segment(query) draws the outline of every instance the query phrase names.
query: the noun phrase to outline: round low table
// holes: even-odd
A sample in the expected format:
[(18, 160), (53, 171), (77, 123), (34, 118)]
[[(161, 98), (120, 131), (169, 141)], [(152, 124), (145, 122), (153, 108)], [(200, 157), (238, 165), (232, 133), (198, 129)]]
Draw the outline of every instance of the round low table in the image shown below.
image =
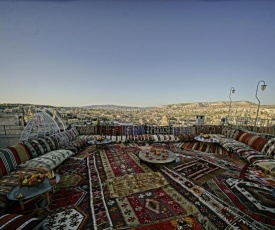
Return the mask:
[[(162, 153), (158, 155), (153, 153), (149, 151), (148, 157), (146, 154), (147, 153), (143, 151), (139, 152), (139, 158), (144, 161), (149, 163), (160, 164), (164, 164), (169, 163), (173, 161), (177, 158), (176, 154), (171, 151), (165, 150), (169, 155), (168, 156), (164, 161), (162, 158), (162, 156), (166, 153)], [(156, 159), (159, 158), (161, 159)]]
[[(44, 178), (46, 179), (40, 185), (32, 187), (24, 186), (20, 186), (22, 187), (17, 186), (11, 189), (7, 195), (7, 197), (10, 201), (11, 200), (19, 201), (21, 207), (23, 211), (24, 207), (24, 203), (27, 203), (27, 199), (28, 200), (37, 196), (41, 195), (45, 195), (45, 197), (48, 203), (50, 203), (49, 192), (49, 191), (53, 190), (60, 180), (60, 176), (57, 174), (55, 174), (56, 179), (56, 183), (51, 185), (48, 178)], [(22, 198), (18, 199), (15, 197), (20, 193), (24, 195)]]

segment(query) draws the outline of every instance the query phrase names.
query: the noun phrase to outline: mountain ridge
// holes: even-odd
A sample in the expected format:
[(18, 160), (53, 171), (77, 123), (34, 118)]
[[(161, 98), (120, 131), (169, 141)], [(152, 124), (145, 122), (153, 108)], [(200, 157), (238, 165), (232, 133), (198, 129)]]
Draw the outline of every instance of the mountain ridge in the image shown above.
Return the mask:
[[(60, 106), (44, 105), (25, 103), (4, 103), (0, 104), (0, 107), (6, 107), (27, 106), (44, 107), (59, 108), (76, 108), (93, 109), (114, 110), (132, 110), (139, 109), (146, 110), (155, 109), (162, 108), (160, 109), (169, 108), (179, 108), (177, 107), (186, 108), (199, 108), (215, 106), (225, 106), (225, 107), (229, 106), (230, 102), (231, 101), (217, 101), (215, 102), (192, 102), (168, 104), (164, 105), (156, 106), (145, 107), (131, 106), (125, 106), (110, 104), (97, 105), (77, 106)], [(253, 107), (259, 105), (255, 103), (248, 101), (232, 101), (232, 106), (251, 106)], [(261, 107), (270, 107), (275, 106), (275, 104), (273, 105), (267, 105), (261, 104)]]
[[(228, 101), (220, 101), (216, 102), (203, 102), (183, 103), (179, 103), (171, 104), (156, 106), (147, 107), (127, 106), (123, 106), (110, 104), (104, 105), (93, 105), (83, 106), (80, 108), (95, 109), (154, 109), (158, 108), (175, 107), (186, 107), (184, 108), (193, 107), (203, 107), (220, 106), (225, 105), (223, 106), (228, 106), (230, 102)], [(233, 103), (232, 101), (232, 106), (235, 105), (235, 106), (238, 105), (245, 106), (243, 105), (250, 106), (257, 106), (257, 104), (249, 101), (234, 101)], [(261, 105), (264, 106), (266, 105)]]

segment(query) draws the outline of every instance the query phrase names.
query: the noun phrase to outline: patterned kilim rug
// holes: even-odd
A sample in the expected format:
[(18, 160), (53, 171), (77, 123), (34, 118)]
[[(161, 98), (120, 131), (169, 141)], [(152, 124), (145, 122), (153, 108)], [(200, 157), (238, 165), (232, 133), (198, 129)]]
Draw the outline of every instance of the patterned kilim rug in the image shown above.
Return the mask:
[(129, 175), (127, 175), (120, 177), (112, 178), (107, 180), (107, 185), (110, 195), (111, 198), (127, 196), (131, 194), (136, 193), (143, 192), (152, 189), (158, 188), (168, 184), (164, 177), (163, 177), (161, 173), (155, 172), (150, 172), (148, 173), (141, 173)]
[(202, 185), (206, 190), (215, 196), (229, 204), (245, 213), (252, 218), (266, 225), (268, 229), (275, 229), (275, 199), (272, 195), (272, 189), (256, 181), (248, 181), (244, 180), (239, 177), (234, 177), (229, 174), (222, 174), (207, 182)]
[(193, 204), (199, 209), (199, 213), (192, 215), (201, 223), (200, 218), (210, 217), (210, 220), (205, 219), (203, 226), (204, 229), (225, 229), (229, 228), (236, 229), (273, 229), (272, 224), (271, 226), (267, 225), (266, 226), (267, 222), (263, 221), (263, 223), (258, 222), (251, 218), (248, 214), (248, 212), (244, 212), (233, 207), (232, 207), (221, 199), (213, 195), (202, 188), (194, 185), (192, 182), (184, 178), (167, 168), (162, 169), (164, 175), (168, 175), (167, 181), (178, 191), (183, 191), (182, 195), (189, 200), (193, 200)]
[(186, 149), (186, 150), (190, 149), (191, 150), (195, 150), (208, 153), (217, 153), (215, 154), (220, 155), (224, 156), (228, 154), (226, 150), (219, 146), (218, 144), (214, 143), (208, 144), (210, 143), (197, 142), (191, 141), (193, 142), (185, 142), (181, 144), (180, 148), (182, 149)]
[(269, 174), (267, 174), (261, 170), (258, 169), (254, 167), (252, 167), (248, 164), (242, 168), (240, 175), (240, 177), (247, 181), (257, 182), (265, 186), (271, 187), (272, 185), (275, 189), (275, 178)]
[[(153, 173), (152, 169), (145, 164), (140, 164), (137, 154), (139, 150), (136, 145), (114, 144), (93, 153), (82, 153), (84, 157), (67, 159), (54, 170), (62, 177), (55, 193), (50, 193), (51, 204), (47, 204), (44, 199), (39, 197), (25, 205), (25, 209), (21, 210), (19, 203), (9, 209), (8, 213), (30, 214), (47, 216), (43, 229), (71, 229), (75, 230), (90, 229), (134, 229), (138, 230), (191, 229), (271, 229), (275, 225), (271, 199), (268, 195), (269, 191), (253, 184), (245, 183), (234, 174), (235, 177), (230, 176), (229, 171), (219, 175), (203, 184), (205, 189), (196, 185), (189, 179), (175, 169), (162, 167), (159, 171), (168, 183), (162, 186), (144, 191), (139, 189), (130, 194), (112, 198), (107, 182), (122, 177), (129, 177), (135, 175)], [(216, 166), (217, 161), (209, 159), (199, 158)], [(144, 180), (137, 176), (137, 182), (142, 184)], [(227, 196), (228, 203), (223, 200)], [(237, 194), (242, 198), (237, 200)], [(210, 183), (215, 184), (212, 188)], [(255, 201), (260, 201), (256, 205)]]
[(209, 161), (204, 160), (199, 158), (186, 158), (188, 159), (183, 159), (179, 162), (178, 162), (176, 166), (168, 167), (170, 168), (181, 175), (186, 177), (190, 179), (196, 183), (196, 184), (200, 184), (211, 179), (220, 174), (226, 171), (226, 169), (222, 168), (218, 165)]
[(51, 203), (48, 205), (44, 198), (38, 197), (31, 202), (27, 203), (22, 211), (18, 203), (8, 211), (11, 213), (16, 213), (48, 216), (43, 229), (89, 229), (93, 229), (93, 219), (91, 215), (90, 196), (90, 184), (87, 165), (87, 159), (76, 159), (70, 158), (61, 164), (55, 171), (61, 176), (61, 181), (57, 186), (56, 193), (50, 192), (50, 199)]
[(93, 207), (101, 207), (101, 217), (97, 218), (98, 212), (97, 208), (92, 211), (95, 222), (95, 228), (100, 229), (111, 227), (118, 229), (130, 228), (140, 226), (145, 226), (167, 220), (189, 215), (194, 212), (192, 203), (185, 200), (172, 188), (168, 185), (163, 187), (133, 194), (129, 196), (116, 198), (111, 198), (109, 190), (107, 188), (107, 179), (113, 178), (117, 176), (128, 175), (138, 173), (153, 172), (145, 165), (140, 165), (139, 160), (135, 154), (122, 154), (117, 151), (115, 147), (88, 158), (90, 167), (90, 177), (93, 182), (91, 186)]

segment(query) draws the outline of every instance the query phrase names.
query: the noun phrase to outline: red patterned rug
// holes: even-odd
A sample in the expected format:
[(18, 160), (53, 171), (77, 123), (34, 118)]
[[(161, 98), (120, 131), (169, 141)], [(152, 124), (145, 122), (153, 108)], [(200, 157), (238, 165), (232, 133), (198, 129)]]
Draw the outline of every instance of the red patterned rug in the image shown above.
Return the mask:
[(272, 188), (262, 184), (256, 181), (249, 180), (245, 180), (240, 177), (231, 177), (233, 175), (223, 174), (207, 182), (202, 185), (206, 190), (220, 199), (226, 202), (232, 206), (240, 210), (247, 215), (253, 219), (258, 221), (264, 224), (269, 229), (275, 229), (275, 197), (272, 196)]
[(27, 203), (23, 211), (18, 203), (9, 210), (9, 213), (31, 214), (41, 216), (48, 216), (43, 229), (93, 229), (93, 220), (91, 215), (90, 200), (90, 184), (87, 165), (87, 159), (78, 160), (71, 158), (62, 163), (55, 171), (61, 176), (61, 181), (57, 186), (56, 193), (50, 192), (50, 199), (51, 203), (47, 204), (46, 200), (42, 197), (38, 197), (31, 202)]
[(179, 162), (178, 162), (176, 166), (168, 167), (170, 168), (181, 175), (190, 179), (196, 183), (196, 184), (200, 184), (211, 179), (220, 174), (226, 171), (226, 169), (222, 168), (218, 165), (212, 162), (208, 161), (198, 158), (186, 158), (188, 159), (180, 158), (183, 159)]
[(269, 174), (267, 174), (262, 170), (258, 169), (247, 164), (248, 165), (245, 165), (241, 171), (240, 176), (242, 178), (247, 181), (250, 181), (257, 182), (263, 185), (263, 186), (267, 186), (271, 188), (273, 186), (275, 189), (275, 178)]
[[(247, 183), (237, 177), (237, 173), (227, 169), (234, 168), (232, 163), (222, 165), (221, 159), (213, 159), (210, 155), (199, 157), (199, 162), (207, 162), (211, 164), (226, 167), (227, 172), (216, 177), (203, 184), (204, 189), (196, 185), (190, 180), (175, 169), (163, 167), (159, 170), (168, 182), (165, 186), (131, 194), (123, 197), (111, 198), (107, 185), (107, 180), (113, 178), (141, 173), (154, 172), (147, 164), (141, 164), (137, 155), (139, 149), (137, 145), (115, 144), (100, 150), (87, 154), (83, 152), (81, 158), (69, 158), (56, 168), (56, 172), (61, 176), (61, 180), (55, 193), (50, 194), (51, 203), (47, 204), (43, 198), (38, 198), (25, 205), (26, 209), (22, 211), (18, 203), (9, 209), (9, 213), (16, 213), (48, 216), (43, 229), (80, 229), (134, 229), (139, 230), (170, 229), (271, 229), (275, 225), (271, 199), (268, 195), (268, 190), (256, 185)], [(223, 200), (227, 197), (228, 203)], [(188, 155), (189, 159), (194, 156)]]

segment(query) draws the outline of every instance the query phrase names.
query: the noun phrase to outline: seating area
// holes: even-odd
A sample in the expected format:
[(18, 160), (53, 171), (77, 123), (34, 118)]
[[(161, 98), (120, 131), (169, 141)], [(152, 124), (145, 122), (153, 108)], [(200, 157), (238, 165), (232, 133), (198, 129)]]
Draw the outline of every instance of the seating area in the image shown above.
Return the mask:
[[(62, 132), (25, 140), (15, 145), (0, 150), (0, 225), (0, 229), (141, 229), (151, 230), (156, 229), (275, 229), (275, 139), (221, 125), (195, 125), (190, 127), (148, 126), (76, 126)], [(40, 196), (35, 197), (22, 209), (18, 201), (8, 200), (7, 195), (13, 187), (18, 185), (18, 176), (36, 173), (45, 174), (52, 170), (60, 176), (60, 181), (56, 186), (55, 191), (49, 191), (50, 203), (46, 202), (44, 197)], [(143, 162), (139, 157), (140, 151), (150, 150), (153, 148), (172, 151), (178, 156), (172, 163), (160, 165)], [(105, 136), (113, 142), (100, 148), (87, 142), (99, 135)], [(210, 134), (218, 138), (220, 142), (208, 144), (199, 142), (193, 138), (202, 134)]]

